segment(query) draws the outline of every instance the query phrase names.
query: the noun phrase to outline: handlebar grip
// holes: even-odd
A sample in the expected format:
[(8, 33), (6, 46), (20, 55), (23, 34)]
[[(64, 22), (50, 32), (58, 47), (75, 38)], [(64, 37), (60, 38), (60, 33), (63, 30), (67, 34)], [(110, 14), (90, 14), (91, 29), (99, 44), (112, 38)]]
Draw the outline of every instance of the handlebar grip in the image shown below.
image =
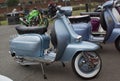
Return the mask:
[(60, 7), (56, 7), (56, 8), (60, 13), (64, 13), (65, 11), (66, 10), (62, 10)]

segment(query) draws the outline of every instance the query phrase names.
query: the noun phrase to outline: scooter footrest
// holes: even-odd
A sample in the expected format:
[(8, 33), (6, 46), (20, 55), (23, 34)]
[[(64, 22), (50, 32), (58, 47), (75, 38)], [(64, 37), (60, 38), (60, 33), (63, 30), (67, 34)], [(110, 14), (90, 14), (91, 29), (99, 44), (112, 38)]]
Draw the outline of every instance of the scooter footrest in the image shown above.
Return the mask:
[(44, 55), (44, 59), (48, 60), (52, 62), (55, 60), (56, 54), (57, 53), (51, 52), (49, 53)]

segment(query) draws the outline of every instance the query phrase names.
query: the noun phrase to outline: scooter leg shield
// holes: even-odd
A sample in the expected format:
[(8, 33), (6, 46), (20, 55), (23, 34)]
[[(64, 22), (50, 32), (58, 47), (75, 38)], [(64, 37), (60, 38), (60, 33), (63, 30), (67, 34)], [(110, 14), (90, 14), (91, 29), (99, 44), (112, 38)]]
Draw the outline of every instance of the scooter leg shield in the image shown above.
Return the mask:
[(95, 51), (99, 49), (100, 48), (97, 44), (89, 42), (83, 41), (79, 42), (81, 43), (74, 43), (76, 44), (72, 43), (74, 44), (69, 44), (66, 48), (64, 53), (61, 59), (63, 61), (70, 61), (77, 52), (86, 51)]

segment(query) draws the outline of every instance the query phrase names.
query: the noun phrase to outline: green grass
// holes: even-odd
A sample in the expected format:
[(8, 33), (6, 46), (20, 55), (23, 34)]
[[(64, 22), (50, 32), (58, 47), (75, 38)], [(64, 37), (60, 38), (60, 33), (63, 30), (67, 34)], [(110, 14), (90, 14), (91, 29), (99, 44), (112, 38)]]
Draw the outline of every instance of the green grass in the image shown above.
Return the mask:
[(72, 14), (73, 16), (78, 15), (80, 15), (80, 12), (85, 12), (85, 10), (75, 10), (77, 11), (73, 11)]
[(0, 25), (8, 25), (8, 24), (7, 20), (3, 20), (5, 21), (0, 21)]

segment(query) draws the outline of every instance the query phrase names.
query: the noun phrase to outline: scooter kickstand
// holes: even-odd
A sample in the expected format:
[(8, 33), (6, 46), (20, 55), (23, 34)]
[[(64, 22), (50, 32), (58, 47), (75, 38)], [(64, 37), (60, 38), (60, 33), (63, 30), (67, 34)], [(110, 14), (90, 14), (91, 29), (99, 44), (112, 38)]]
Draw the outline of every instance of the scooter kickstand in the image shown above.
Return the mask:
[(63, 67), (65, 67), (65, 63), (63, 62), (61, 62)]
[(44, 66), (43, 68), (43, 63), (41, 63), (42, 74), (43, 74), (44, 79), (47, 79), (47, 76), (45, 75)]

